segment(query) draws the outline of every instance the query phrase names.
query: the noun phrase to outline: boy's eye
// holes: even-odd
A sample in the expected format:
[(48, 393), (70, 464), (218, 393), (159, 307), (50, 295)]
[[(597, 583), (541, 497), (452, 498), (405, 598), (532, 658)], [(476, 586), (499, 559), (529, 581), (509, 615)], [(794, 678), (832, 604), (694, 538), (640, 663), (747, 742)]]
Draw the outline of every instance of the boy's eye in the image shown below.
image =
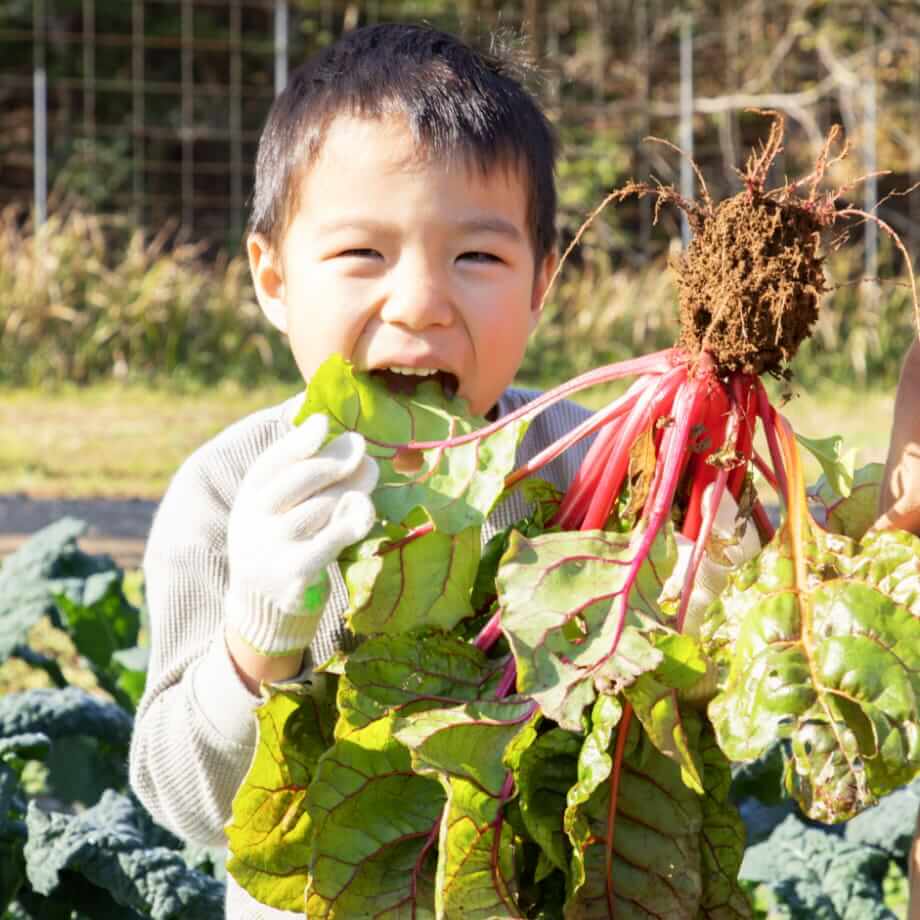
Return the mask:
[(485, 264), (494, 263), (498, 263), (502, 261), (499, 257), (491, 253), (480, 251), (469, 251), (461, 254), (458, 258), (468, 261)]
[(376, 250), (369, 248), (350, 248), (339, 253), (339, 257), (349, 257), (363, 259), (371, 259), (382, 258), (381, 254)]

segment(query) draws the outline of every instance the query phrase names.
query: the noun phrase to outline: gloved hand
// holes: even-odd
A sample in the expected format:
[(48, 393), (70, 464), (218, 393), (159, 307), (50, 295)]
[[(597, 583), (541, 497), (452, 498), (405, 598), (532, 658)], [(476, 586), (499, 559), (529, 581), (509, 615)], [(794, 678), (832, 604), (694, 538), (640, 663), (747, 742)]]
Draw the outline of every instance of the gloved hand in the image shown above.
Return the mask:
[[(683, 632), (692, 636), (698, 636), (705, 611), (726, 586), (730, 573), (759, 553), (761, 545), (755, 524), (749, 520), (737, 527), (738, 507), (730, 492), (726, 489), (717, 509), (711, 533), (697, 571), (686, 614)], [(689, 538), (676, 534), (678, 559), (674, 569), (664, 585), (660, 600), (679, 600), (694, 544)], [(707, 507), (711, 495), (712, 485), (705, 489), (702, 498), (703, 508)]]
[(345, 547), (364, 538), (374, 524), (375, 512), (369, 496), (378, 481), (378, 464), (366, 454), (364, 438), (355, 433), (344, 433), (321, 449), (328, 432), (328, 419), (317, 413), (282, 438), (257, 459), (244, 478), (230, 514), (228, 529), (229, 586), (226, 597), (227, 625), (262, 655), (285, 655), (308, 647), (314, 638), (330, 590), (326, 569)]

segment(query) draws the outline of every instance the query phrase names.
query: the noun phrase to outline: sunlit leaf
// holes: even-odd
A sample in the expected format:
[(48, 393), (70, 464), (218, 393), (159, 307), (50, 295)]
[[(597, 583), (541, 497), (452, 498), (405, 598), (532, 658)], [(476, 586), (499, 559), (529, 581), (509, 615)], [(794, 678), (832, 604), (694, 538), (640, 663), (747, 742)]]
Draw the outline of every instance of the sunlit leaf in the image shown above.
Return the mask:
[(502, 617), (501, 623), (517, 663), (517, 690), (535, 697), (544, 713), (569, 730), (580, 730), (582, 709), (593, 701), (597, 687), (614, 693), (660, 663), (663, 657), (648, 637), (664, 620), (656, 601), (677, 557), (671, 534), (657, 538), (648, 559), (642, 565), (627, 599), (623, 592), (639, 535), (593, 532), (559, 532), (529, 539), (518, 533), (513, 534), (497, 578)]

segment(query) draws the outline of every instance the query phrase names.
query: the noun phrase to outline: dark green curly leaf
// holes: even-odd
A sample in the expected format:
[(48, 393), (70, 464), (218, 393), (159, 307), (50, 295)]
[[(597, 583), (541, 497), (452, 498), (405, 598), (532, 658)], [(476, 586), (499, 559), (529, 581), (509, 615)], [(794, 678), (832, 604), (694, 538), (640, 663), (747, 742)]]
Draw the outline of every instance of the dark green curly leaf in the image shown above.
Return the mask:
[(27, 814), (28, 840), (24, 849), (29, 880), (36, 891), (47, 896), (55, 892), (65, 873), (77, 873), (108, 893), (119, 905), (156, 920), (210, 920), (223, 912), (224, 887), (213, 879), (188, 869), (178, 851), (150, 844), (151, 821), (134, 801), (108, 790), (96, 805), (76, 816), (43, 812), (32, 802)]
[(800, 577), (783, 528), (759, 557), (738, 573), (714, 606), (704, 627), (703, 640), (724, 670), (723, 691), (708, 708), (722, 748), (732, 760), (754, 760), (781, 738), (791, 741), (792, 763), (786, 777), (789, 789), (809, 816), (829, 823), (849, 818), (887, 793), (915, 777), (920, 769), (920, 539), (901, 532), (869, 533), (862, 544), (816, 529), (808, 538)]
[(409, 752), (393, 737), (394, 715), (377, 720), (337, 741), (321, 758), (307, 797), (307, 807), (313, 824), (314, 840), (310, 882), (307, 897), (307, 915), (313, 920), (336, 917), (362, 917), (393, 918), (414, 916), (417, 920), (434, 919), (434, 875), (431, 854), (446, 799), (438, 782), (413, 773)]
[(256, 711), (258, 730), (256, 751), (248, 772), (233, 802), (232, 818), (226, 829), (230, 853), (227, 869), (240, 885), (261, 902), (282, 910), (303, 911), (312, 847), (311, 821), (305, 806), (305, 798), (319, 758), (332, 745), (335, 710), (330, 678), (315, 674), (313, 687), (272, 690)]
[(63, 518), (36, 533), (15, 552), (4, 559), (0, 575), (0, 662), (4, 661), (16, 647), (26, 642), (30, 628), (45, 615), (51, 616), (54, 624), (59, 625), (56, 597), (61, 594), (78, 601), (82, 595), (85, 580), (91, 575), (118, 569), (109, 557), (88, 555), (79, 549), (76, 541), (88, 528), (84, 522), (70, 518)]
[(126, 751), (133, 727), (133, 719), (122, 708), (74, 687), (63, 689), (34, 689), (0, 697), (0, 736), (33, 733), (43, 733), (53, 740), (70, 736), (89, 736)]
[(401, 633), (424, 627), (448, 630), (473, 613), (470, 600), (480, 557), (480, 529), (474, 527), (455, 533), (431, 532), (400, 545), (410, 530), (397, 525), (377, 525), (368, 538), (347, 550), (339, 560), (349, 592), (350, 606), (346, 615), (351, 629), (358, 634)]
[(597, 688), (615, 693), (661, 663), (663, 657), (647, 636), (658, 629), (663, 617), (656, 603), (663, 584), (673, 567), (677, 556), (671, 531), (656, 540), (626, 599), (623, 594), (626, 577), (641, 533), (564, 532), (547, 534), (531, 539), (514, 532), (497, 577), (502, 627), (517, 662), (518, 691), (535, 697), (544, 713), (568, 730), (580, 730), (582, 709), (593, 701)]
[(782, 910), (779, 915), (800, 920), (895, 920), (895, 914), (885, 906), (882, 885), (889, 868), (889, 856), (883, 850), (850, 841), (836, 834), (807, 826), (796, 816), (790, 815), (778, 826), (767, 840), (747, 849), (741, 869), (742, 879), (768, 885)]
[[(17, 894), (26, 877), (23, 847), (27, 837), (27, 829), (24, 821), (26, 802), (17, 771), (0, 761), (0, 917)], [(37, 736), (18, 736), (21, 740), (16, 746), (17, 752), (25, 756), (35, 747)], [(8, 756), (13, 754), (12, 745), (6, 752)]]
[(511, 423), (490, 437), (447, 450), (425, 450), (422, 468), (413, 474), (397, 472), (392, 462), (395, 451), (390, 445), (418, 441), (437, 441), (465, 434), (485, 425), (485, 420), (468, 416), (466, 402), (456, 397), (448, 398), (437, 381), (420, 382), (413, 393), (393, 393), (382, 379), (358, 371), (336, 354), (327, 360), (313, 375), (297, 422), (318, 411), (330, 417), (330, 432), (357, 431), (368, 439), (368, 452), (378, 460), (381, 476), (373, 498), (380, 519), (402, 525), (413, 511), (422, 507), (440, 532), (455, 533), (482, 525), (503, 492), (506, 475), (514, 468), (517, 446), (527, 426), (524, 422)]

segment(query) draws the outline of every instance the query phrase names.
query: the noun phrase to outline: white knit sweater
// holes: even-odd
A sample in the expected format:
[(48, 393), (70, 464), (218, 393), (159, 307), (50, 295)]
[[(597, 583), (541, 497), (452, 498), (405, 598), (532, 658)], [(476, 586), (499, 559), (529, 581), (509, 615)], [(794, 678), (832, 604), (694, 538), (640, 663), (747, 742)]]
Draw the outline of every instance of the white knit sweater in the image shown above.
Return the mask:
[[(150, 623), (151, 654), (146, 691), (138, 708), (130, 757), (130, 778), (134, 790), (156, 820), (182, 837), (200, 843), (226, 845), (224, 826), (231, 816), (231, 804), (253, 757), (256, 737), (254, 709), (261, 701), (241, 683), (224, 643), (224, 596), (228, 581), (226, 538), (228, 516), (241, 481), (255, 459), (290, 428), (302, 401), (301, 395), (242, 419), (196, 451), (179, 469), (157, 511), (146, 548), (144, 568)], [(520, 464), (585, 419), (587, 411), (571, 403), (560, 403), (534, 419), (517, 453)], [(311, 651), (313, 661), (323, 661), (339, 648), (349, 648), (350, 638), (341, 615), (348, 606), (346, 589), (337, 568), (332, 567), (332, 594)], [(304, 916), (261, 906), (228, 877), (226, 915), (231, 920), (274, 920)], [(540, 475), (564, 490), (587, 449), (584, 441), (543, 470)], [(494, 511), (483, 531), (484, 541), (528, 512), (517, 490)], [(497, 409), (502, 416), (535, 398), (535, 392), (511, 389), (501, 396)]]

